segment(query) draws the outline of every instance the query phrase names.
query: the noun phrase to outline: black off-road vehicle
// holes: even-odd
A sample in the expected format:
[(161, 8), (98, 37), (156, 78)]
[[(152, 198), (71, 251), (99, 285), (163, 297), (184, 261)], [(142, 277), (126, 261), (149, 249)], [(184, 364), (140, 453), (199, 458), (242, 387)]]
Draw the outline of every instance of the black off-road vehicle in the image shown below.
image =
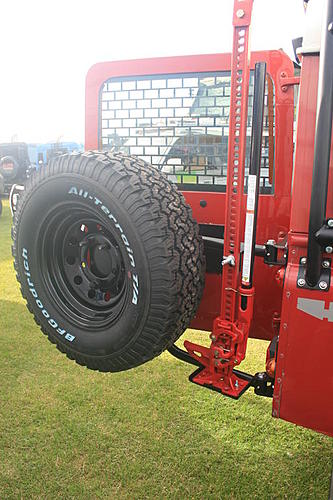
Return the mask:
[(12, 184), (23, 184), (26, 179), (30, 166), (30, 162), (27, 144), (22, 142), (17, 142), (15, 143), (4, 143), (0, 144), (0, 173), (3, 177), (4, 181), (4, 193), (9, 194)]

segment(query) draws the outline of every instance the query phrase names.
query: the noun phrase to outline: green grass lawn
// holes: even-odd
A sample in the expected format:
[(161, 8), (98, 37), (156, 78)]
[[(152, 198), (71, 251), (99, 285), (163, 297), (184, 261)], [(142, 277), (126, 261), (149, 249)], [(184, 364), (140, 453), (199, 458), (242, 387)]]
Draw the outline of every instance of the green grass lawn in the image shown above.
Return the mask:
[[(278, 499), (327, 499), (333, 452), (333, 439), (271, 417), (271, 399), (256, 397), (251, 389), (236, 401), (189, 383), (188, 376), (194, 369), (165, 353), (153, 361), (131, 371), (114, 374), (95, 373), (77, 365), (61, 355), (36, 326), (21, 297), (14, 273), (10, 248), (10, 211), (6, 202), (0, 222), (0, 381), (0, 498), (113, 498), (142, 499), (147, 498)], [(262, 370), (266, 346), (264, 342), (250, 341), (245, 369), (253, 371)], [(187, 331), (185, 336), (198, 341), (203, 333)]]

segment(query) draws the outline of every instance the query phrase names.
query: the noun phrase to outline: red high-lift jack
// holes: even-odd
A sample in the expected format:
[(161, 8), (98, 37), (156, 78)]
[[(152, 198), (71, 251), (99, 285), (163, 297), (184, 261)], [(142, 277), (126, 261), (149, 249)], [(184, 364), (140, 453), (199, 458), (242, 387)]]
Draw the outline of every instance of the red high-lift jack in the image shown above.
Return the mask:
[[(192, 381), (219, 391), (234, 398), (238, 398), (251, 384), (251, 380), (234, 372), (234, 368), (241, 363), (245, 357), (247, 341), (253, 313), (254, 288), (252, 284), (252, 273), (255, 239), (254, 237), (258, 196), (260, 159), (265, 82), (265, 64), (257, 63), (255, 77), (254, 108), (257, 112), (253, 116), (250, 172), (248, 180), (248, 198), (246, 220), (245, 238), (243, 241), (242, 212), (244, 192), (245, 154), (250, 66), (249, 57), (249, 32), (253, 0), (235, 2), (233, 19), (234, 33), (231, 73), (231, 95), (229, 125), (227, 192), (225, 223), (224, 248), (221, 303), (220, 315), (215, 319), (211, 336), (212, 343), (209, 349), (186, 341), (185, 346), (191, 356), (202, 364), (205, 368), (199, 368), (191, 377)], [(240, 280), (241, 262), (241, 244), (244, 240), (243, 273)]]

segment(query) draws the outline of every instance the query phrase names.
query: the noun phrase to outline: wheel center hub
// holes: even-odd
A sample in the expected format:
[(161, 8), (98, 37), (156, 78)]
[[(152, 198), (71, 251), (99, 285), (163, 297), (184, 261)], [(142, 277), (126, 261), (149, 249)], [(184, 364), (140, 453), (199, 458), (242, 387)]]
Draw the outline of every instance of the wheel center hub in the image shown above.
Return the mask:
[(112, 251), (108, 248), (101, 245), (97, 245), (92, 248), (90, 252), (90, 256), (91, 260), (90, 267), (91, 272), (99, 278), (108, 278), (112, 271), (112, 255)]
[(119, 251), (111, 241), (105, 236), (101, 234), (89, 235), (80, 242), (81, 252), (81, 265), (84, 273), (88, 278), (90, 280), (97, 280), (100, 284), (104, 283), (104, 285), (119, 280), (121, 269), (121, 257)]

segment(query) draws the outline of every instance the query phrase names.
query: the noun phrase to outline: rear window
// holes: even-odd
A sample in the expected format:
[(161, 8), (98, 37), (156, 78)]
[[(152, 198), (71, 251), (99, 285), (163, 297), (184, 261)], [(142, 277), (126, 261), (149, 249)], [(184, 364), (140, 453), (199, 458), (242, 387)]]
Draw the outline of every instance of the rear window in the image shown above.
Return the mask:
[[(119, 151), (138, 156), (167, 174), (168, 178), (179, 185), (182, 190), (226, 191), (229, 124), (230, 96), (230, 72), (215, 72), (150, 76), (123, 78), (112, 78), (105, 82), (100, 94), (100, 140), (102, 149)], [(264, 125), (260, 179), (260, 189), (262, 194), (272, 194), (274, 185), (274, 87), (271, 78), (267, 75), (266, 85)], [(252, 71), (250, 78), (246, 157), (245, 186), (246, 190), (249, 163), (253, 97), (253, 86), (254, 76)]]

